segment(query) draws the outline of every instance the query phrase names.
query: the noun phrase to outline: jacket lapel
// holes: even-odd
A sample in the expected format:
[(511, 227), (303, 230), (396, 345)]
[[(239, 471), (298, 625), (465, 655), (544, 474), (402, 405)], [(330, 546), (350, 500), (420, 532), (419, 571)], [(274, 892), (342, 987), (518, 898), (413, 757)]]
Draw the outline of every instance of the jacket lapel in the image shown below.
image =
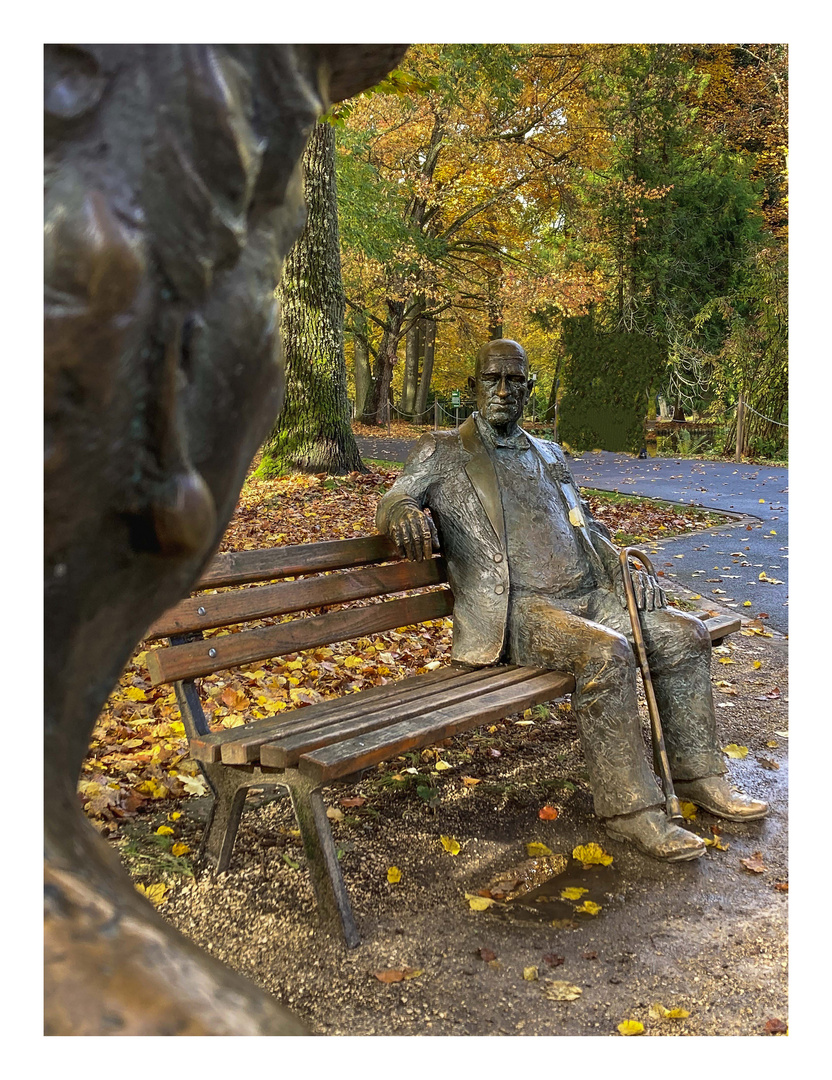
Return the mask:
[(506, 545), (504, 516), (495, 469), (478, 433), (473, 417), (469, 417), (460, 427), (459, 436), (463, 448), (469, 456), (465, 469), (490, 524), (501, 546), (505, 550)]

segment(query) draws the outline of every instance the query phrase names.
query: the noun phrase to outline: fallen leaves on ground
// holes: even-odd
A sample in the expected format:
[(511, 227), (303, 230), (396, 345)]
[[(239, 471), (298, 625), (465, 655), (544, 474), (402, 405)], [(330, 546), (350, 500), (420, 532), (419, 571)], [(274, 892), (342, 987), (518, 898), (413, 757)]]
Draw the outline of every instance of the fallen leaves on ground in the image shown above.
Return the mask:
[(538, 813), (538, 817), (542, 820), (556, 820), (559, 815), (559, 811), (553, 807), (548, 805), (541, 808)]
[(544, 980), (543, 984), (541, 988), (546, 997), (551, 1000), (560, 1001), (568, 1001), (575, 1000), (581, 996), (583, 992), (582, 988), (574, 985), (562, 980)]
[(772, 1035), (788, 1035), (788, 1026), (782, 1019), (776, 1018), (767, 1019), (764, 1029), (767, 1034)]
[(400, 882), (402, 876), (401, 871), (397, 866), (390, 866), (387, 871), (387, 879), (388, 883), (393, 884)]
[(442, 846), (448, 854), (454, 856), (458, 855), (461, 849), (461, 846), (455, 838), (443, 835), (439, 837)]
[(691, 1015), (689, 1011), (679, 1007), (669, 1009), (660, 1003), (654, 1003), (649, 1010), (649, 1016), (653, 1019), (672, 1019), (685, 1018)]
[(565, 887), (560, 894), (561, 899), (568, 900), (578, 900), (590, 890), (582, 887)]
[(542, 958), (545, 963), (550, 967), (557, 967), (563, 965), (565, 962), (565, 958), (559, 955), (550, 953), (551, 954), (544, 954)]
[(539, 975), (538, 967), (534, 966), (528, 966), (523, 969), (523, 979), (526, 981), (538, 981)]
[(469, 904), (470, 909), (476, 911), (482, 911), (486, 910), (496, 902), (493, 898), (466, 893), (465, 897)]
[(680, 801), (680, 808), (682, 816), (685, 820), (695, 820), (697, 813), (697, 808), (694, 803), (687, 801)]
[(159, 906), (164, 902), (169, 886), (164, 883), (153, 883), (146, 886), (136, 882), (135, 886), (136, 890), (146, 897), (154, 906)]
[(597, 843), (591, 842), (589, 844), (576, 846), (573, 850), (572, 857), (586, 866), (597, 865), (607, 866), (613, 862), (613, 856), (606, 853)]
[(729, 758), (736, 759), (742, 759), (746, 757), (749, 751), (748, 747), (738, 745), (735, 743), (731, 743), (721, 749)]
[(750, 857), (746, 859), (739, 859), (740, 863), (749, 871), (755, 873), (764, 873), (768, 868), (763, 864), (761, 851), (757, 851)]
[(399, 982), (410, 979), (416, 978), (424, 974), (424, 969), (414, 969), (409, 967), (405, 967), (401, 969), (383, 969), (369, 973), (380, 981), (387, 984)]
[(481, 960), (487, 963), (491, 962), (497, 959), (497, 955), (490, 949), (486, 947), (481, 947), (476, 951)]
[(644, 1030), (644, 1025), (636, 1020), (630, 1019), (626, 1019), (617, 1025), (617, 1029), (623, 1036), (634, 1036), (643, 1034)]
[(550, 848), (545, 844), (538, 842), (526, 842), (526, 850), (529, 857), (545, 857), (553, 854)]
[(576, 913), (582, 913), (594, 916), (598, 914), (602, 910), (602, 906), (590, 900), (586, 900), (580, 905), (575, 908)]

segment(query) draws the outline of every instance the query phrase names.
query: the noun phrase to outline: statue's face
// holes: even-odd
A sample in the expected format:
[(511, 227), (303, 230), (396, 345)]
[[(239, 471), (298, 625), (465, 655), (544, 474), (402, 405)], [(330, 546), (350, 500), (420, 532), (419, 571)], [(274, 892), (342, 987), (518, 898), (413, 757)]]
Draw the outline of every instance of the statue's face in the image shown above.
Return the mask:
[(476, 383), (477, 404), (480, 415), (493, 426), (499, 428), (509, 428), (519, 421), (529, 394), (525, 359), (517, 353), (499, 352), (483, 361)]

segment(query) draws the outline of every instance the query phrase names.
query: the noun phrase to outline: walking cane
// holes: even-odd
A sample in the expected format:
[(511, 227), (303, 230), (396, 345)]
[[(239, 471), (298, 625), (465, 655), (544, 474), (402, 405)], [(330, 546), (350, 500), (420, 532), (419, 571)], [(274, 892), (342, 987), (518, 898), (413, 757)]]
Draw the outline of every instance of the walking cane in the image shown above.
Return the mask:
[(645, 553), (634, 547), (624, 547), (619, 554), (623, 577), (627, 606), (637, 653), (637, 657), (642, 676), (650, 720), (654, 758), (658, 765), (665, 798), (666, 812), (669, 819), (682, 821), (683, 817), (679, 800), (675, 794), (651, 674), (649, 669), (644, 641), (632, 579), (630, 573), (629, 558), (635, 558), (644, 566), (650, 575), (656, 577), (652, 563)]

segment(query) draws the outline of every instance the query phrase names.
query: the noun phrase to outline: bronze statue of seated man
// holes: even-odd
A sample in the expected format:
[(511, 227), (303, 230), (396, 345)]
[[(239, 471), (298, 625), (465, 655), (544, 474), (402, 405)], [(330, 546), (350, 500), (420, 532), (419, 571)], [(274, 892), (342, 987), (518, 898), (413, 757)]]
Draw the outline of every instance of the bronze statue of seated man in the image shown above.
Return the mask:
[[(691, 859), (705, 853), (701, 838), (671, 822), (661, 809), (664, 798), (645, 756), (637, 702), (636, 664), (619, 558), (607, 528), (594, 518), (576, 486), (559, 445), (533, 438), (517, 426), (530, 390), (526, 352), (513, 340), (495, 340), (479, 350), (474, 383), (478, 410), (454, 432), (425, 434), (411, 454), (402, 473), (377, 507), (377, 529), (390, 535), (407, 558), (422, 560), (441, 547), (455, 597), (453, 660), (474, 666), (510, 663), (572, 672), (577, 684), (571, 701), (587, 764), (596, 812), (613, 837), (629, 840), (649, 856), (671, 861)], [(677, 796), (728, 820), (751, 821), (767, 814), (769, 806), (736, 791), (728, 784), (717, 734), (710, 678), (710, 637), (699, 619), (669, 607), (658, 580), (643, 571), (633, 575), (644, 639)]]

